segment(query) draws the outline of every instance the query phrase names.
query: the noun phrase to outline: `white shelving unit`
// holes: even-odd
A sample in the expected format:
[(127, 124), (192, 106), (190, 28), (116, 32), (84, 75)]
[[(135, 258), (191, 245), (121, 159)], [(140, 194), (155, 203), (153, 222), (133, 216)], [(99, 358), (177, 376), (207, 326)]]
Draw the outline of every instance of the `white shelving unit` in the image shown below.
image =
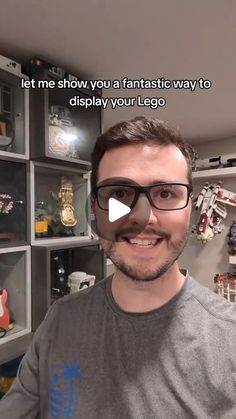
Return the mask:
[(0, 247), (0, 287), (8, 292), (6, 305), (10, 312), (10, 317), (13, 328), (7, 331), (6, 335), (0, 339), (0, 365), (23, 354), (28, 346), (32, 338), (31, 325), (31, 249), (29, 245), (29, 224), (28, 207), (29, 183), (28, 179), (29, 163), (29, 90), (21, 88), (21, 79), (28, 80), (28, 77), (21, 73), (21, 65), (1, 56), (0, 57), (0, 106), (1, 110), (0, 149), (0, 194), (9, 195), (13, 205), (9, 212), (1, 214), (0, 228), (1, 232)]
[(229, 256), (229, 263), (235, 265), (236, 265), (236, 256)]
[(31, 331), (31, 257), (30, 246), (17, 246), (19, 247), (5, 248), (0, 249), (0, 285), (8, 290), (8, 299), (9, 297), (8, 306), (10, 312), (14, 317), (14, 326), (11, 331), (7, 332), (6, 336), (0, 339), (0, 350), (4, 344), (13, 340), (14, 340), (17, 345), (17, 338), (21, 337), (30, 333)]
[[(21, 79), (29, 80), (29, 78), (21, 73), (21, 65), (0, 55), (0, 193), (3, 198), (12, 200), (14, 204), (7, 212), (1, 212), (0, 233), (0, 287), (6, 290), (8, 299), (6, 305), (9, 310), (13, 328), (7, 331), (6, 335), (0, 339), (0, 365), (25, 353), (32, 338), (34, 331), (32, 327), (34, 318), (34, 326), (42, 320), (51, 302), (51, 257), (54, 251), (63, 251), (68, 258), (67, 268), (76, 271), (81, 269), (96, 276), (98, 281), (106, 277), (106, 268), (104, 256), (96, 239), (96, 235), (92, 234), (90, 199), (90, 156), (97, 138), (101, 133), (101, 119), (102, 109), (97, 107), (85, 110), (78, 107), (69, 110), (67, 107), (69, 91), (58, 89), (50, 92), (46, 89), (37, 89), (30, 91), (22, 88)], [(76, 221), (75, 226), (69, 231), (60, 226), (58, 220), (58, 202), (63, 176), (71, 181), (73, 188), (73, 203)], [(66, 148), (66, 140), (64, 143), (65, 149), (62, 153), (57, 136), (50, 134), (53, 124), (48, 118), (58, 107), (67, 115), (68, 121), (76, 132), (76, 144)], [(47, 205), (44, 214), (52, 223), (48, 236), (35, 231), (36, 207), (37, 202)], [(42, 70), (34, 78), (49, 80), (52, 76), (48, 70)], [(94, 96), (94, 92), (80, 92), (84, 95)]]
[(220, 168), (205, 170), (193, 172), (193, 179), (197, 179), (216, 178), (220, 178), (218, 177), (224, 178), (228, 178), (236, 176), (236, 167), (226, 167), (224, 168)]

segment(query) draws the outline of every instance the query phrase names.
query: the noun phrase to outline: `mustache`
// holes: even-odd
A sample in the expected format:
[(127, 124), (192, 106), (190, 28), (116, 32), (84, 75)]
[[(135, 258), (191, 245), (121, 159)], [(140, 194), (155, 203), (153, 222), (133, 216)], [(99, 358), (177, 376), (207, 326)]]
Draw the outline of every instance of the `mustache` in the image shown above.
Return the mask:
[(146, 236), (151, 236), (153, 237), (158, 236), (159, 238), (168, 239), (170, 238), (170, 234), (169, 234), (164, 231), (160, 229), (156, 230), (152, 229), (143, 230), (136, 228), (128, 228), (118, 232), (115, 238), (118, 240), (128, 236), (137, 236), (141, 234), (141, 235)]

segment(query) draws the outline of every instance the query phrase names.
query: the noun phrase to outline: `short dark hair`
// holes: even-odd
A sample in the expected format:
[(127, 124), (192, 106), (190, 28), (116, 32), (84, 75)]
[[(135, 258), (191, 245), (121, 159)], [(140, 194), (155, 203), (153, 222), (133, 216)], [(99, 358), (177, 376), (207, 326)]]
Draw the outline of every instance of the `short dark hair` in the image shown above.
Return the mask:
[(192, 163), (194, 156), (194, 150), (192, 146), (184, 141), (179, 132), (179, 131), (169, 128), (167, 124), (160, 120), (141, 116), (128, 121), (125, 121), (117, 124), (98, 137), (91, 155), (92, 159), (91, 188), (92, 195), (97, 182), (99, 164), (105, 152), (111, 149), (120, 147), (124, 145), (137, 144), (147, 144), (153, 146), (157, 145), (166, 146), (172, 144), (179, 148), (186, 160), (188, 169), (188, 180), (190, 185), (192, 186)]

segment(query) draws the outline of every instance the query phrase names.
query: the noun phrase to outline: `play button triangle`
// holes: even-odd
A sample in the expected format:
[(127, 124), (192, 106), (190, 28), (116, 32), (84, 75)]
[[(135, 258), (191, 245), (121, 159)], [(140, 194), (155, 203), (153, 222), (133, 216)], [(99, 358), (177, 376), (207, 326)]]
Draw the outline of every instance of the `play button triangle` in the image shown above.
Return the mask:
[(113, 198), (110, 198), (109, 201), (109, 213), (108, 217), (110, 222), (113, 222), (127, 214), (131, 211), (130, 207), (128, 207), (128, 206)]

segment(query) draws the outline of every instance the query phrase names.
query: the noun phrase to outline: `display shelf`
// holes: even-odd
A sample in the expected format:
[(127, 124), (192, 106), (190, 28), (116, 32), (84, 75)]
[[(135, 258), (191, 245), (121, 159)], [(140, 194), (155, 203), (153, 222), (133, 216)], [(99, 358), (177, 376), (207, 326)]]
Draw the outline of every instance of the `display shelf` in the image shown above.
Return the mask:
[(223, 168), (219, 168), (206, 170), (196, 171), (194, 172), (193, 170), (193, 179), (198, 179), (217, 178), (228, 178), (236, 176), (236, 167), (227, 167)]
[(15, 340), (16, 339), (7, 342), (2, 345), (1, 344), (0, 350), (1, 348), (0, 355), (0, 365), (1, 365), (18, 357), (24, 355), (24, 354), (27, 350), (32, 340), (33, 334), (34, 333), (28, 333), (18, 338)]
[(91, 214), (91, 210), (89, 202), (90, 188), (90, 172), (79, 169), (33, 161), (31, 163), (31, 243), (35, 245), (40, 244), (46, 245), (48, 243), (52, 244), (57, 244), (69, 242), (74, 243), (91, 239), (91, 228), (90, 224)]
[[(51, 160), (60, 160), (62, 164), (67, 165), (71, 163), (89, 169), (91, 165), (91, 155), (96, 139), (101, 134), (101, 108), (94, 106), (90, 106), (86, 108), (82, 106), (70, 106), (69, 100), (75, 96), (85, 99), (96, 95), (95, 93), (88, 90), (82, 90), (62, 88), (56, 87), (52, 89), (31, 89), (30, 101), (31, 105), (31, 159), (38, 159), (46, 161)], [(59, 78), (46, 70), (43, 70), (34, 77), (36, 83), (40, 80), (49, 81), (53, 81), (57, 84)]]
[(29, 159), (29, 91), (21, 88), (21, 79), (28, 80), (28, 77), (15, 71), (9, 68), (6, 71), (6, 67), (0, 62), (0, 155), (6, 157), (14, 158)]
[[(103, 252), (91, 232), (90, 181), (91, 155), (96, 139), (101, 134), (101, 107), (92, 107), (72, 106), (68, 104), (70, 97), (78, 95), (85, 99), (99, 94), (88, 90), (62, 89), (22, 89), (23, 81), (30, 79), (21, 73), (20, 65), (2, 57), (0, 61), (0, 287), (7, 291), (8, 298), (7, 302), (10, 312), (13, 327), (4, 337), (0, 338), (0, 364), (24, 354), (33, 336), (31, 324), (33, 315), (33, 330), (35, 330), (44, 317), (55, 296), (55, 279), (52, 273), (56, 270), (57, 256), (67, 259), (66, 268), (66, 276), (75, 271), (83, 271), (95, 276), (97, 281), (106, 276), (106, 266)], [(41, 74), (35, 75), (35, 79), (58, 80), (56, 75), (48, 74), (47, 69)], [(31, 252), (33, 264), (31, 268)], [(31, 125), (29, 125), (29, 113)]]
[[(7, 290), (7, 299), (6, 306), (8, 307), (10, 314), (10, 318), (14, 325), (13, 329), (9, 330), (6, 335), (6, 336), (0, 339), (0, 353), (1, 355), (2, 349), (7, 343), (14, 340), (16, 347), (18, 339), (31, 333), (31, 257), (30, 246), (22, 246), (20, 247), (15, 247), (0, 249), (0, 288)], [(2, 361), (0, 354), (0, 361)]]
[[(99, 242), (95, 240), (77, 243), (61, 243), (61, 246), (48, 244), (45, 246), (32, 246), (32, 329), (35, 330), (43, 319), (48, 309), (54, 300), (70, 293), (67, 287), (68, 276), (73, 272), (81, 271), (96, 277), (96, 282), (106, 277), (106, 264), (104, 252), (100, 250)], [(58, 281), (58, 273), (60, 277)]]
[(236, 255), (232, 255), (234, 256), (229, 256), (229, 264), (231, 264), (236, 265)]
[(0, 156), (0, 247), (10, 247), (28, 244), (29, 238), (29, 231), (28, 227), (29, 223), (29, 213), (27, 209), (28, 204), (29, 184), (29, 166), (28, 162), (3, 160)]

